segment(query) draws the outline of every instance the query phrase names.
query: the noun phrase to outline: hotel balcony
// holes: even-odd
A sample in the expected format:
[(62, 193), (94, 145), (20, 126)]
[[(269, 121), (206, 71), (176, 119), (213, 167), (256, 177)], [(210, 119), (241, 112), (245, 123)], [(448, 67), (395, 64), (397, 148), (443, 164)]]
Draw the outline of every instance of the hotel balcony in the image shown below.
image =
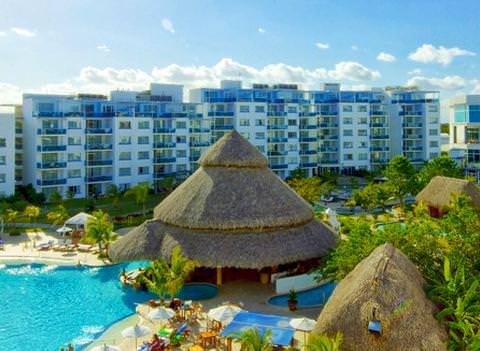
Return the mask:
[(65, 178), (59, 178), (57, 179), (42, 179), (44, 180), (38, 179), (37, 181), (37, 185), (42, 186), (50, 186), (59, 185), (63, 185), (67, 183), (67, 179)]
[(407, 135), (403, 135), (403, 139), (421, 139), (424, 137), (421, 135), (413, 134), (409, 134)]
[(338, 164), (338, 160), (334, 159), (321, 159), (319, 162), (319, 164)]
[(234, 128), (234, 126), (232, 125), (214, 125), (213, 127), (212, 125), (212, 130), (233, 130)]
[(234, 112), (228, 111), (210, 111), (209, 113), (208, 111), (208, 116), (211, 117), (232, 117), (234, 116)]
[(67, 165), (67, 163), (65, 162), (41, 162), (37, 163), (37, 169), (50, 169), (61, 168), (65, 168)]
[(210, 128), (189, 128), (189, 132), (192, 133), (210, 133)]
[(266, 140), (270, 143), (286, 143), (288, 140), (288, 138), (284, 137), (270, 137)]
[(321, 140), (336, 140), (338, 139), (338, 135), (320, 135), (318, 139)]
[(336, 111), (322, 111), (319, 113), (323, 116), (337, 116), (338, 114), (338, 112)]
[(299, 129), (304, 129), (309, 130), (316, 129), (319, 127), (315, 124), (316, 125), (304, 125), (300, 124)]
[(304, 137), (300, 136), (299, 139), (300, 142), (314, 142), (318, 141), (318, 138), (316, 137)]
[(102, 182), (108, 182), (113, 180), (113, 177), (110, 175), (97, 175), (93, 176), (94, 175), (85, 177), (85, 181), (89, 183)]
[(270, 167), (273, 171), (274, 170), (288, 169), (288, 164), (274, 164), (270, 165)]
[(176, 143), (174, 142), (154, 142), (153, 144), (153, 148), (174, 148), (176, 147)]
[(90, 167), (99, 166), (109, 166), (113, 164), (113, 160), (109, 159), (107, 160), (87, 160), (85, 161), (85, 165)]
[(60, 128), (44, 128), (42, 129), (37, 129), (37, 135), (65, 135), (66, 133), (66, 129)]
[(310, 162), (302, 163), (301, 161), (300, 166), (300, 167), (305, 168), (314, 168), (318, 166), (317, 162)]
[(190, 147), (205, 147), (210, 146), (210, 142), (206, 141), (190, 141), (189, 144)]
[(332, 153), (333, 152), (337, 152), (338, 150), (338, 148), (337, 147), (327, 146), (322, 146), (319, 148), (320, 152), (328, 153), (328, 152)]
[(104, 118), (105, 117), (113, 117), (117, 114), (118, 115), (125, 116), (125, 114), (123, 114), (120, 112), (117, 113), (113, 112), (87, 112), (86, 114), (85, 112), (85, 117), (89, 118), (96, 117)]
[(162, 127), (164, 128), (153, 128), (153, 133), (175, 133), (176, 131), (176, 129), (171, 127), (170, 128), (166, 127)]
[(370, 149), (370, 151), (379, 151), (384, 152), (389, 151), (389, 147), (387, 146), (372, 146)]
[(282, 116), (287, 116), (287, 112), (283, 111), (269, 111), (268, 113), (267, 111), (267, 116), (279, 116), (284, 117)]
[(338, 127), (338, 123), (321, 123), (318, 125), (322, 128), (336, 128)]
[(401, 116), (423, 116), (423, 112), (421, 111), (400, 111), (399, 114)]
[(176, 161), (176, 157), (155, 157), (153, 162), (156, 163), (175, 163)]
[(288, 151), (284, 150), (285, 151), (269, 151), (267, 152), (268, 156), (284, 156), (288, 155)]
[(371, 135), (371, 139), (389, 139), (389, 135)]
[(313, 155), (317, 154), (317, 150), (300, 150), (299, 153), (301, 155)]
[(419, 122), (405, 122), (401, 125), (405, 128), (421, 128), (423, 125), (423, 123)]
[(286, 125), (269, 125), (268, 124), (267, 129), (272, 130), (284, 130), (288, 129), (288, 126)]
[(112, 132), (112, 128), (86, 128), (86, 134), (111, 134)]
[(111, 144), (86, 144), (85, 147), (86, 150), (111, 150), (113, 147), (113, 145)]
[(37, 151), (42, 152), (49, 152), (62, 151), (66, 151), (66, 145), (41, 145), (37, 146)]
[(64, 116), (63, 112), (34, 112), (33, 115), (33, 117), (62, 117)]

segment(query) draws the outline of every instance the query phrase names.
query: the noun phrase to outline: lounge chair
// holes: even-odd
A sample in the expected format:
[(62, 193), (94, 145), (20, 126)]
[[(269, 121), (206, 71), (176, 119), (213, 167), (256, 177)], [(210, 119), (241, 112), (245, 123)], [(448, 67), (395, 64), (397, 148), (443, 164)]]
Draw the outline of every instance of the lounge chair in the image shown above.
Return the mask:
[(37, 244), (36, 245), (37, 250), (43, 251), (44, 250), (48, 250), (53, 246), (54, 242), (53, 240), (49, 240), (45, 242), (41, 242)]

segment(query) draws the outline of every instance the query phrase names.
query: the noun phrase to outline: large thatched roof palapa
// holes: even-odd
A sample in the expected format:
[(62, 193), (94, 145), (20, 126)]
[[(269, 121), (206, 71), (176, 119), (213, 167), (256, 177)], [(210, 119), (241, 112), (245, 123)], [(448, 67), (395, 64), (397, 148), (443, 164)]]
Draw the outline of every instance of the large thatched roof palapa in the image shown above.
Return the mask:
[(260, 268), (319, 257), (326, 254), (335, 244), (334, 234), (323, 224), (315, 219), (310, 206), (269, 169), (265, 157), (252, 145), (234, 130), (223, 137), (208, 150), (200, 160), (201, 167), (155, 208), (153, 219), (144, 223), (112, 245), (109, 255), (115, 260), (153, 259), (161, 255), (167, 258), (174, 246), (180, 245), (185, 255), (208, 267)]
[[(354, 351), (406, 350), (413, 351), (446, 350), (445, 343), (447, 337), (445, 331), (435, 318), (436, 309), (433, 303), (428, 300), (423, 289), (424, 281), (422, 276), (416, 267), (405, 255), (390, 244), (384, 244), (373, 251), (368, 257), (363, 260), (339, 283), (320, 314), (314, 333), (332, 335), (338, 331), (343, 333), (344, 342), (341, 350)], [(368, 332), (368, 323), (374, 319), (381, 321), (382, 331), (381, 337)]]
[(417, 202), (423, 202), (429, 206), (442, 209), (448, 206), (452, 200), (452, 196), (461, 194), (465, 195), (471, 199), (474, 206), (478, 209), (480, 209), (480, 192), (477, 186), (474, 182), (466, 180), (441, 176), (435, 176), (420, 193), (417, 194), (416, 199)]

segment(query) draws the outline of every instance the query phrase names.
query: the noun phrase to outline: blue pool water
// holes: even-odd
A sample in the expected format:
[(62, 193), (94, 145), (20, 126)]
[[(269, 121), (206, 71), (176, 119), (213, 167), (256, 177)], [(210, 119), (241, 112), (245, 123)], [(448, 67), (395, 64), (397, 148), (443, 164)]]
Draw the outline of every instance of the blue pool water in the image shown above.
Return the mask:
[(181, 300), (194, 300), (194, 301), (210, 299), (214, 297), (218, 294), (218, 287), (212, 284), (204, 283), (186, 283), (183, 287), (178, 296)]
[[(317, 306), (324, 305), (333, 292), (335, 288), (335, 283), (330, 282), (311, 289), (306, 290), (297, 292), (297, 299), (298, 301), (297, 308), (304, 308), (313, 307)], [(284, 294), (282, 295), (278, 295), (271, 298), (267, 301), (271, 304), (282, 307), (288, 307), (288, 294)]]
[(153, 297), (150, 293), (136, 291), (130, 288), (123, 288), (118, 277), (123, 269), (133, 269), (143, 264), (131, 263), (98, 268), (86, 267), (64, 267), (52, 265), (33, 264), (23, 265), (0, 265), (0, 291), (1, 305), (0, 316), (0, 350), (5, 351), (36, 350), (58, 350), (62, 346), (71, 341), (79, 351), (113, 323), (135, 312), (135, 304), (143, 302)]

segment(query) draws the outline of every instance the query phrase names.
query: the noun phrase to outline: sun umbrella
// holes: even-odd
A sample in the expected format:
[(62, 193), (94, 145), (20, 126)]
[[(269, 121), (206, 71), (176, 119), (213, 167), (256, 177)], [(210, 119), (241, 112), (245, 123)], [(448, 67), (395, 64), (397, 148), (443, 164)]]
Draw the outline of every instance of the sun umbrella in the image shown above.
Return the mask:
[(64, 226), (61, 226), (63, 227), (57, 229), (56, 232), (63, 235), (67, 233), (72, 231), (72, 229), (68, 227)]
[(127, 328), (122, 331), (122, 336), (126, 338), (135, 338), (135, 351), (137, 348), (137, 341), (138, 337), (141, 337), (147, 335), (151, 333), (151, 330), (147, 327), (136, 324), (136, 325)]
[(175, 313), (172, 309), (163, 307), (160, 307), (153, 310), (148, 313), (148, 317), (151, 321), (155, 322), (160, 321), (166, 321), (172, 318), (175, 314)]
[(315, 320), (314, 320), (302, 317), (304, 318), (295, 318), (291, 320), (289, 324), (294, 328), (297, 330), (303, 331), (304, 333), (304, 347), (306, 348), (306, 333), (314, 329), (316, 323)]
[(209, 310), (208, 314), (207, 314), (209, 318), (213, 319), (220, 322), (224, 322), (231, 319), (242, 310), (240, 307), (229, 305), (225, 305)]
[(95, 347), (89, 350), (92, 351), (120, 351), (122, 350), (118, 347), (110, 345), (104, 344)]

